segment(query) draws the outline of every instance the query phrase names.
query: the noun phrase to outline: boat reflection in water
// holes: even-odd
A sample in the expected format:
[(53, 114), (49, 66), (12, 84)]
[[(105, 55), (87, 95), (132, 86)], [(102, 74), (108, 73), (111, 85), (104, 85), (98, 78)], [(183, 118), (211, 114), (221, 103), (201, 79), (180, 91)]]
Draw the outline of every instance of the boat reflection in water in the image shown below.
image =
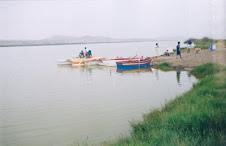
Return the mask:
[(151, 67), (147, 67), (149, 68), (145, 68), (133, 69), (117, 69), (117, 72), (120, 73), (139, 73), (148, 72), (152, 72), (152, 71)]
[(146, 68), (132, 69), (120, 69), (115, 67), (99, 66), (80, 66), (74, 67), (76, 66), (72, 67), (71, 65), (58, 65), (59, 68), (62, 68), (70, 70), (75, 70), (86, 71), (99, 70), (110, 71), (110, 74), (116, 71), (118, 73), (139, 73), (148, 72), (152, 72), (152, 71), (151, 67)]

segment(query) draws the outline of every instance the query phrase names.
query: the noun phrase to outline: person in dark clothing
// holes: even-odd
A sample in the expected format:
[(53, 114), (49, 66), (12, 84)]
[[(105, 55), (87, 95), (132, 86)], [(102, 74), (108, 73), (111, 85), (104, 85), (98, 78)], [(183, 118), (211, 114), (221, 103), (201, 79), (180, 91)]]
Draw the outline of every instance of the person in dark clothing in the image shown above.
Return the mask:
[(180, 55), (180, 58), (182, 58), (181, 53), (180, 46), (180, 42), (178, 42), (178, 44), (176, 48), (177, 50), (176, 58), (177, 60), (177, 56)]
[(85, 46), (84, 52), (84, 56), (87, 57), (87, 51)]
[(170, 56), (170, 54), (168, 50), (164, 53), (165, 55), (166, 56)]
[(82, 58), (84, 58), (84, 53), (82, 49), (80, 53), (79, 52), (79, 57)]

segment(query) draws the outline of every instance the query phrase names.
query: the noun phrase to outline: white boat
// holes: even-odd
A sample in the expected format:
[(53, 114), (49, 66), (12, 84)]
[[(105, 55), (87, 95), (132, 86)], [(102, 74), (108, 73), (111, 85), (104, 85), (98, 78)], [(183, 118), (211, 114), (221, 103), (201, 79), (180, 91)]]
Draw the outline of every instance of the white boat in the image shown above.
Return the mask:
[(97, 65), (101, 62), (101, 58), (99, 57), (93, 57), (89, 58), (81, 58), (71, 59), (71, 62), (72, 66), (76, 67), (77, 66), (84, 66)]
[(106, 66), (113, 66), (111, 67), (116, 66), (116, 62), (126, 61), (140, 59), (144, 58), (142, 57), (138, 57), (134, 58), (136, 57), (130, 58), (124, 58), (120, 57), (122, 58), (107, 59), (101, 59), (101, 63), (100, 61), (99, 65)]
[(57, 60), (57, 63), (60, 65), (70, 65), (71, 63), (71, 59), (67, 59), (65, 60)]

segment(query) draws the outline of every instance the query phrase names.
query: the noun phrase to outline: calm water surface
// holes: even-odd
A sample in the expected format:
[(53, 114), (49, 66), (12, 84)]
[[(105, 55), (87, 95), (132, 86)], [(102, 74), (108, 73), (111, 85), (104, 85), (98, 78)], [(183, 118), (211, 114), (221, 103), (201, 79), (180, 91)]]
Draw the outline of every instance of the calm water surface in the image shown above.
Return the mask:
[[(160, 107), (167, 100), (173, 99), (177, 95), (179, 95), (191, 88), (196, 79), (187, 72), (183, 71), (175, 71), (165, 72), (151, 68), (146, 70), (122, 72), (113, 67), (98, 67), (98, 66), (79, 68), (73, 68), (69, 66), (56, 65), (56, 59), (66, 59), (76, 55), (85, 45), (88, 49), (90, 48), (95, 56), (113, 57), (120, 56), (133, 56), (137, 55), (150, 56), (154, 55), (154, 42), (147, 42), (145, 43), (100, 44), (78, 45), (18, 47), (6, 48), (0, 48), (0, 145), (4, 145), (11, 146), (16, 145), (23, 146), (27, 145), (31, 146), (50, 145), (69, 145), (76, 141), (84, 141), (88, 138), (90, 142), (99, 142), (113, 138), (121, 134), (128, 134), (130, 129), (129, 121), (138, 120), (142, 120), (142, 114), (146, 113), (152, 108)], [(160, 47), (174, 47), (177, 42), (159, 42)]]

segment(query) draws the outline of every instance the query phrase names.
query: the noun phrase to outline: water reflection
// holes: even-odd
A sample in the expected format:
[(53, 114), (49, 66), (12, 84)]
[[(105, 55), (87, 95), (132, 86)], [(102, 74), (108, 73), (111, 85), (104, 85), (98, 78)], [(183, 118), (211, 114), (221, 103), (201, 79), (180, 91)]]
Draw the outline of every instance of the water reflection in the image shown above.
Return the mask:
[(187, 72), (188, 79), (189, 79), (190, 81), (192, 76), (190, 72)]
[(180, 81), (181, 71), (176, 71), (177, 82), (180, 84)]
[[(79, 70), (83, 72), (89, 72), (87, 73), (92, 74), (92, 70), (106, 70), (104, 71), (108, 70), (109, 72), (110, 77), (114, 71), (115, 72), (116, 71), (118, 73), (139, 73), (148, 72), (152, 72), (152, 69), (150, 67), (148, 68), (133, 69), (125, 70), (117, 69), (116, 67), (100, 66), (96, 65), (92, 66), (83, 66), (73, 67), (70, 65), (58, 65), (57, 67), (59, 68), (71, 70)], [(158, 72), (157, 70), (156, 72)]]
[(128, 70), (123, 70), (117, 69), (116, 71), (119, 73), (137, 73), (148, 72), (152, 72), (152, 69), (150, 68), (144, 68), (140, 69), (136, 69), (130, 70), (132, 69)]
[(157, 81), (159, 78), (159, 70), (157, 69), (155, 69), (155, 73)]

